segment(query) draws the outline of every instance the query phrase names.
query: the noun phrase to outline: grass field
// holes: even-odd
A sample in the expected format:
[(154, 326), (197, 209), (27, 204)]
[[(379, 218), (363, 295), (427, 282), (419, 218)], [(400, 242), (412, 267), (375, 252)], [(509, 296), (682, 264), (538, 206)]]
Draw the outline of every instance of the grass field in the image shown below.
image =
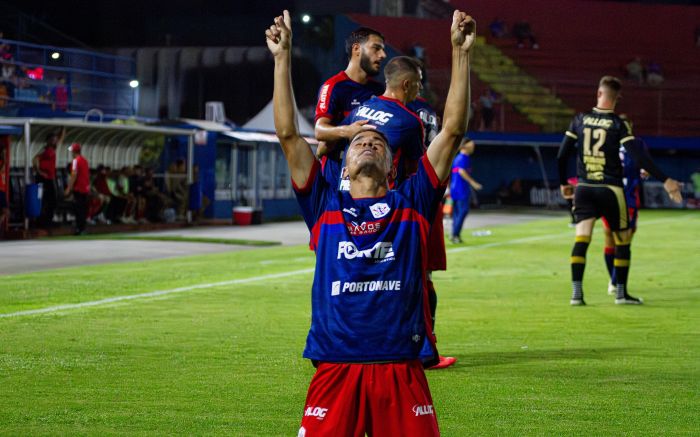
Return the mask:
[[(309, 312), (312, 254), (304, 247), (274, 247), (241, 252), (144, 262), (64, 269), (0, 278), (0, 435), (181, 435), (296, 436), (313, 367), (301, 355), (310, 319)], [(459, 357), (456, 367), (428, 373), (442, 435), (698, 435), (700, 425), (700, 213), (643, 211), (633, 247), (630, 293), (646, 298), (644, 307), (616, 306), (606, 292), (607, 281), (599, 229), (590, 248), (584, 288), (588, 307), (570, 307), (569, 256), (574, 236), (564, 217), (492, 228), (492, 236), (466, 238), (464, 246), (448, 246), (448, 271), (434, 274), (439, 297), (437, 331), (441, 352)], [(117, 298), (94, 306), (72, 307), (22, 316), (20, 312), (107, 299)], [(120, 296), (131, 296), (156, 291), (164, 293), (122, 300)]]

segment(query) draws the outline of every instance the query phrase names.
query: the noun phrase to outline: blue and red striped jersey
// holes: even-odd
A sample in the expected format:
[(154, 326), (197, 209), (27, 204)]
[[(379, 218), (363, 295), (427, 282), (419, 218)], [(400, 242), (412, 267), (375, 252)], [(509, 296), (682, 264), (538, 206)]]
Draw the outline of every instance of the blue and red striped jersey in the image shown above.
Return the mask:
[(425, 131), (424, 142), (425, 150), (429, 147), (430, 142), (436, 137), (439, 132), (439, 126), (437, 114), (435, 110), (427, 101), (427, 100), (419, 96), (413, 101), (408, 103), (407, 106), (410, 110), (417, 114), (421, 120)]
[(373, 96), (377, 96), (383, 94), (384, 90), (384, 85), (371, 79), (365, 84), (358, 83), (349, 78), (345, 72), (341, 71), (327, 80), (321, 87), (319, 91), (317, 104), (315, 114), (315, 122), (320, 118), (326, 118), (330, 119), (332, 125), (337, 125), (354, 109), (358, 107)]
[[(398, 185), (416, 171), (418, 161), (424, 153), (424, 132), (422, 123), (419, 117), (398, 100), (382, 96), (376, 96), (367, 101), (348, 115), (341, 124), (348, 125), (360, 120), (369, 120), (369, 124), (376, 127), (387, 139), (392, 152), (394, 165), (397, 170), (396, 179), (390, 182), (390, 186)], [(323, 175), (331, 184), (335, 181), (340, 182), (340, 170), (343, 164), (329, 160), (324, 161)], [(344, 143), (343, 148), (348, 146)]]
[[(630, 153), (626, 150), (625, 146), (620, 146), (620, 158), (622, 162), (623, 172), (623, 179), (624, 191), (627, 203), (629, 207), (639, 207), (640, 203), (641, 203), (639, 191), (641, 184), (641, 169), (638, 164), (634, 161)], [(636, 139), (632, 141), (638, 142), (640, 147), (646, 151), (648, 148), (642, 139)]]
[(450, 197), (454, 200), (462, 200), (468, 198), (471, 193), (471, 188), (468, 182), (462, 178), (459, 172), (460, 169), (464, 169), (467, 173), (471, 174), (472, 172), (471, 159), (469, 155), (461, 153), (457, 153), (452, 163), (450, 183)]
[(305, 187), (294, 187), (306, 223), (311, 232), (311, 244), (316, 253), (316, 268), (312, 291), (312, 320), (303, 357), (318, 361), (343, 362), (368, 362), (418, 359), (426, 337), (434, 349), (425, 273), (428, 234), (435, 212), (434, 204), (444, 192), (428, 159), (420, 159), (417, 173), (394, 190), (379, 198), (352, 198), (348, 191), (340, 191), (319, 174), (320, 165), (315, 163)]

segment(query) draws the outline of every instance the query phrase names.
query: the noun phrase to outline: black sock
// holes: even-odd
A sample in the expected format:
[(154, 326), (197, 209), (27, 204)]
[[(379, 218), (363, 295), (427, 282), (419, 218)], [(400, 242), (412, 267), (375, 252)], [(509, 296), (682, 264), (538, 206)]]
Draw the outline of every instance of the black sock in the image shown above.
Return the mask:
[(572, 299), (574, 300), (578, 300), (583, 298), (582, 282), (584, 274), (586, 261), (585, 258), (586, 254), (591, 238), (588, 236), (576, 236), (575, 243), (572, 251), (571, 258), (572, 288), (573, 288)]
[(620, 244), (615, 246), (615, 254), (614, 265), (616, 277), (617, 291), (616, 298), (621, 299), (627, 295), (627, 284), (631, 255), (631, 251), (629, 243), (625, 244)]

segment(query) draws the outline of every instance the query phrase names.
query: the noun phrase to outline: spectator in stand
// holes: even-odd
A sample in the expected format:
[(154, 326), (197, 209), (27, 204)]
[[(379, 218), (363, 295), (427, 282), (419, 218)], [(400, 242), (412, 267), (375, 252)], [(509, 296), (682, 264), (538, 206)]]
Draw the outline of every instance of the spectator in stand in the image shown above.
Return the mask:
[(154, 176), (154, 170), (150, 168), (146, 169), (143, 181), (143, 193), (145, 200), (145, 218), (151, 222), (158, 222), (163, 221), (163, 212), (166, 207), (170, 205), (171, 201), (166, 195), (161, 192), (156, 183)]
[(124, 209), (123, 215), (120, 218), (120, 222), (128, 224), (135, 224), (136, 222), (133, 217), (135, 210), (135, 197), (132, 195), (129, 184), (130, 180), (131, 170), (128, 166), (124, 166), (116, 175), (116, 187), (117, 194), (120, 198), (124, 199), (126, 203)]
[(88, 196), (88, 202), (87, 225), (96, 225), (99, 218), (101, 222), (103, 222), (101, 215), (105, 207), (104, 203), (105, 203), (103, 195), (98, 192), (95, 187), (95, 182), (100, 171), (100, 166), (94, 170), (91, 169), (91, 175), (90, 192)]
[(88, 197), (90, 190), (90, 179), (89, 162), (81, 155), (81, 145), (78, 143), (73, 143), (69, 149), (72, 153), (73, 159), (71, 166), (71, 172), (69, 182), (64, 194), (67, 196), (72, 194), (73, 198), (75, 219), (75, 235), (86, 235), (86, 224), (88, 209)]
[[(4, 41), (0, 41), (0, 59), (8, 61), (13, 59), (12, 49), (11, 45)], [(0, 31), (0, 40), (4, 40), (5, 36), (4, 37), (4, 32)]]
[(518, 48), (525, 48), (525, 42), (527, 41), (532, 49), (538, 49), (539, 46), (529, 23), (525, 20), (521, 20), (513, 25), (512, 31), (517, 43)]
[(96, 168), (96, 174), (93, 180), (92, 187), (92, 192), (93, 196), (98, 198), (100, 202), (100, 209), (95, 217), (96, 220), (104, 224), (111, 224), (111, 220), (108, 218), (108, 214), (111, 197), (107, 182), (107, 168), (101, 164)]
[(57, 203), (56, 176), (56, 150), (61, 144), (65, 136), (65, 127), (58, 132), (54, 131), (49, 133), (46, 138), (46, 145), (39, 154), (35, 155), (32, 161), (34, 170), (36, 174), (36, 182), (42, 184), (42, 210), (39, 219), (39, 224), (44, 227), (48, 228), (53, 226), (53, 219)]
[(173, 200), (177, 215), (177, 219), (180, 220), (184, 219), (187, 206), (188, 195), (187, 178), (186, 180), (187, 168), (184, 158), (178, 158), (175, 162), (170, 165), (168, 169), (168, 174), (166, 181), (170, 195)]
[(140, 223), (146, 223), (148, 220), (144, 218), (146, 200), (144, 196), (144, 182), (143, 167), (140, 165), (135, 165), (132, 170), (129, 179), (130, 194), (134, 197), (134, 220)]
[(10, 61), (5, 61), (0, 58), (2, 65), (0, 83), (0, 107), (5, 107), (10, 99), (14, 98), (14, 91), (17, 80), (15, 74), (15, 65)]
[(664, 82), (664, 78), (662, 72), (661, 65), (654, 60), (648, 62), (646, 70), (647, 72), (647, 84), (654, 86), (657, 86)]
[(482, 122), (480, 130), (491, 130), (491, 125), (495, 116), (494, 105), (498, 100), (495, 92), (490, 88), (486, 88), (479, 99), (479, 103), (481, 119)]
[(639, 84), (643, 84), (645, 79), (645, 70), (640, 57), (638, 56), (631, 61), (625, 65), (626, 75), (627, 79), (637, 82)]
[(120, 221), (126, 207), (126, 201), (120, 194), (117, 188), (117, 183), (116, 181), (118, 176), (117, 172), (113, 172), (110, 167), (105, 166), (101, 168), (95, 180), (95, 187), (98, 193), (109, 198), (105, 211), (106, 219), (112, 222), (116, 222)]
[(489, 29), (492, 37), (499, 39), (507, 37), (507, 26), (504, 20), (497, 17), (489, 24)]
[(68, 104), (70, 97), (70, 88), (66, 85), (66, 81), (65, 77), (61, 76), (57, 79), (57, 84), (51, 88), (48, 97), (52, 103), (52, 110), (57, 111), (66, 112), (68, 109)]

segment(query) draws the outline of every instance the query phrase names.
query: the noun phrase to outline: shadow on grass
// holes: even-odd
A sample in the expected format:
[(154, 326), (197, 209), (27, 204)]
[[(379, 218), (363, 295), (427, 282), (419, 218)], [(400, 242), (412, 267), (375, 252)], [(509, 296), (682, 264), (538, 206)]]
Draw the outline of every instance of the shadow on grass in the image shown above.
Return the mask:
[(528, 349), (520, 351), (506, 352), (500, 352), (466, 353), (456, 355), (460, 358), (455, 367), (471, 367), (492, 366), (514, 364), (518, 364), (526, 362), (534, 362), (577, 360), (605, 360), (614, 357), (619, 357), (625, 352), (632, 350), (631, 348), (624, 348), (617, 347), (613, 348), (567, 349), (543, 350), (532, 350)]

